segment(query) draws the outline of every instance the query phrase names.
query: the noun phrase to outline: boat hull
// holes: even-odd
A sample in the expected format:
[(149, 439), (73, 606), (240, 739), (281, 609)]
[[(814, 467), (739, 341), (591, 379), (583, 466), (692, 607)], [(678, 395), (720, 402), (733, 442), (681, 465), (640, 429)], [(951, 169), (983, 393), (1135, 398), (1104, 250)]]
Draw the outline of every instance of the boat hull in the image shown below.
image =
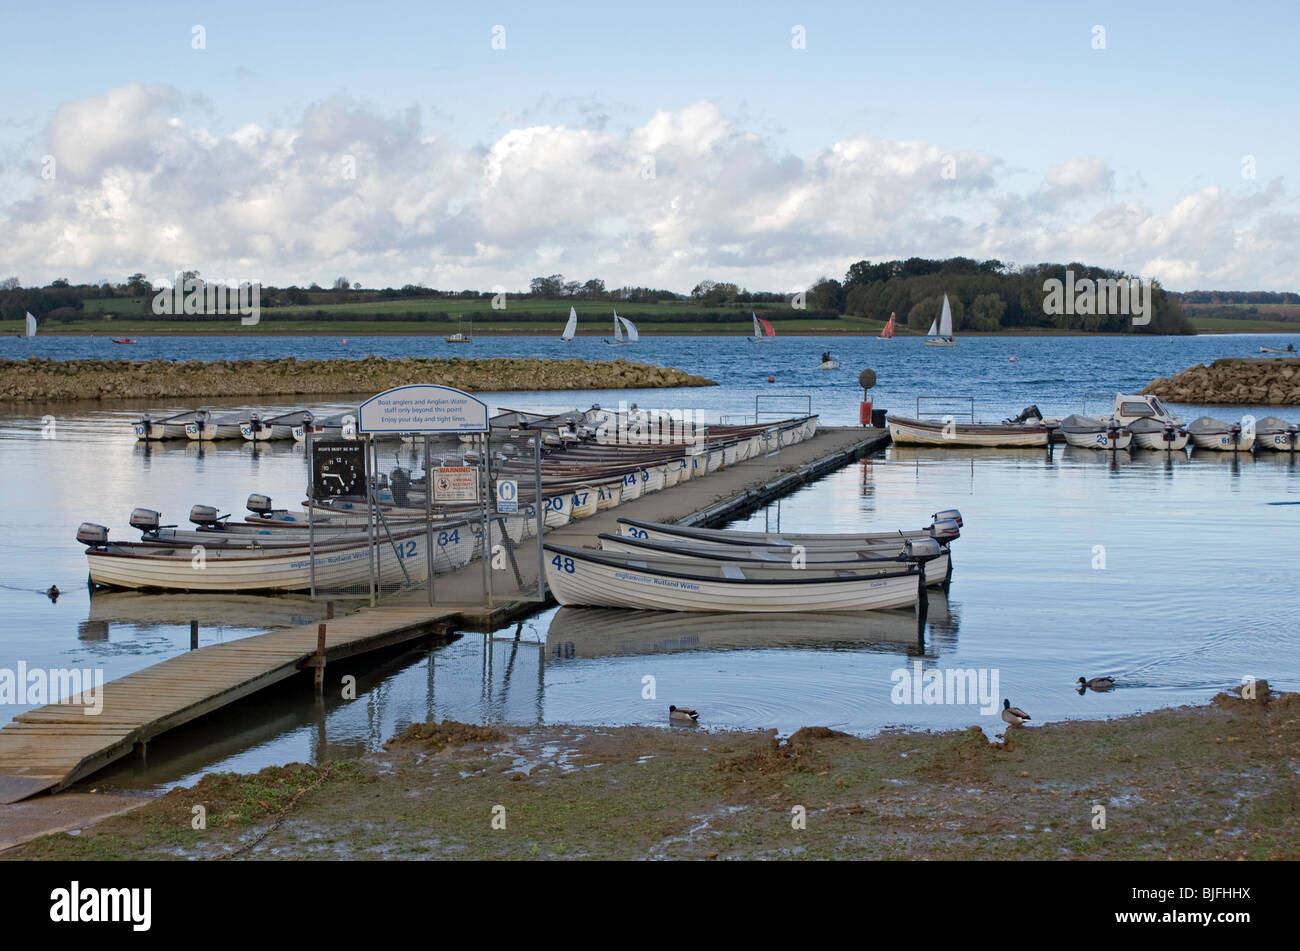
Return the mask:
[(955, 448), (965, 447), (986, 448), (1040, 448), (1049, 446), (1052, 430), (1045, 428), (987, 425), (949, 424), (898, 417), (887, 417), (886, 423), (894, 442), (903, 445), (922, 445)]

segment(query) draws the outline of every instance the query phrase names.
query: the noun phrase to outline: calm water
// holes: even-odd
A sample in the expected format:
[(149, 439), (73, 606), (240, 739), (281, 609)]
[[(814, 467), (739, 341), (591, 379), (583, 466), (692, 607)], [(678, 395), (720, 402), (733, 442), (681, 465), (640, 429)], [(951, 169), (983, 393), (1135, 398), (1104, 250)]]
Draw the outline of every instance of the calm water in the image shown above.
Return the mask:
[[(750, 630), (762, 650), (715, 626), (627, 622), (606, 638), (607, 618), (585, 612), (547, 610), (518, 627), (396, 653), (358, 667), (360, 699), (316, 704), (295, 684), (154, 743), (147, 769), (122, 766), (96, 785), (155, 786), (187, 781), (212, 768), (247, 770), (274, 763), (356, 754), (428, 716), (512, 722), (661, 723), (672, 701), (698, 707), (707, 726), (793, 728), (815, 722), (866, 734), (893, 725), (932, 728), (1001, 724), (970, 706), (900, 705), (891, 702), (892, 674), (900, 668), (997, 670), (1000, 691), (1042, 722), (1073, 717), (1104, 717), (1203, 699), (1251, 674), (1285, 689), (1300, 689), (1291, 559), (1300, 507), (1269, 502), (1300, 501), (1300, 466), (1277, 454), (1237, 460), (1208, 454), (1170, 460), (1138, 453), (1112, 460), (1089, 451), (948, 453), (903, 447), (830, 476), (747, 520), (796, 532), (921, 526), (937, 508), (958, 506), (966, 517), (949, 598), (937, 600), (920, 641), (905, 614), (828, 627), (814, 619)], [(313, 619), (320, 610), (303, 599), (247, 599), (234, 609), (179, 596), (89, 598), (75, 526), (85, 518), (103, 521), (122, 537), (130, 508), (144, 503), (179, 521), (195, 501), (238, 512), (252, 490), (291, 504), (302, 496), (306, 461), (296, 446), (144, 447), (134, 444), (124, 422), (139, 406), (79, 404), (0, 410), (0, 479), (6, 487), (0, 530), (0, 666), (99, 667), (110, 680), (187, 649), (189, 617), (200, 617), (203, 644)], [(882, 378), (876, 402), (904, 411), (919, 392), (975, 393), (991, 418), (1035, 402), (1048, 413), (1077, 411), (1086, 392), (1129, 389), (1195, 362), (1251, 351), (1262, 338), (1208, 337), (1176, 340), (983, 338), (936, 356), (914, 341), (788, 339), (772, 344), (655, 338), (628, 355), (682, 367), (724, 381), (719, 389), (637, 393), (490, 395), (487, 401), (558, 409), (593, 400), (752, 413), (756, 392), (805, 392), (828, 423), (856, 419), (856, 367), (871, 364)], [(1110, 694), (1074, 694), (1072, 681), (1105, 673), (1122, 681)], [(807, 368), (829, 347), (847, 367), (836, 375)], [(400, 338), (369, 338), (367, 351), (404, 353)], [(505, 353), (510, 342), (486, 338), (473, 354)], [(36, 346), (67, 347), (66, 357), (90, 343), (48, 338)], [(577, 355), (607, 357), (612, 349), (582, 340)], [(56, 439), (41, 439), (41, 416), (55, 416)], [(645, 676), (655, 677), (657, 700), (640, 698)], [(54, 582), (66, 593), (54, 604), (39, 593)], [(769, 368), (785, 387), (763, 383)], [(26, 707), (0, 710), (2, 723)], [(184, 347), (173, 337), (157, 347)]]

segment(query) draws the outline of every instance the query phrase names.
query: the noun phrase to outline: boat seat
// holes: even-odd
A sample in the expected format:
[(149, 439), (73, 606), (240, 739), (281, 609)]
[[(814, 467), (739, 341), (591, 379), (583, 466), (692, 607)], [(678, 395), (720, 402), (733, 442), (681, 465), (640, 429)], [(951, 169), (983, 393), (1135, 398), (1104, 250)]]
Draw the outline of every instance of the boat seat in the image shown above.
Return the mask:
[(744, 572), (738, 567), (731, 565), (723, 565), (721, 568), (722, 575), (726, 578), (734, 580), (747, 580)]

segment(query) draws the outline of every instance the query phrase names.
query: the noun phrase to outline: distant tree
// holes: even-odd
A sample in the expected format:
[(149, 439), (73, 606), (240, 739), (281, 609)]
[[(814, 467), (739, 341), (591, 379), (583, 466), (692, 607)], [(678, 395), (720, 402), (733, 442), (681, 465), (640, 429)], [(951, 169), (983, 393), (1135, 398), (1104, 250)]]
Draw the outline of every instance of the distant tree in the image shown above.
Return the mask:
[(20, 289), (21, 285), (18, 278), (16, 276), (7, 278), (0, 282), (0, 291), (8, 291)]
[(59, 278), (50, 282), (50, 288), (67, 288), (70, 286), (69, 281), (65, 278)]
[(990, 293), (978, 296), (972, 303), (968, 319), (964, 322), (963, 326), (978, 331), (989, 332), (1001, 329), (1001, 319), (1006, 309), (1006, 304), (999, 295)]
[(716, 282), (709, 280), (703, 280), (694, 287), (691, 292), (691, 297), (696, 299), (703, 300), (712, 292)]
[(589, 299), (600, 299), (606, 296), (605, 282), (600, 279), (589, 279), (583, 286), (583, 296)]
[(577, 281), (565, 281), (562, 287), (562, 294), (566, 297), (577, 297), (582, 287)]
[(332, 289), (340, 291), (348, 291), (352, 285), (346, 277), (340, 276), (333, 282)]
[(831, 310), (839, 312), (843, 312), (845, 301), (845, 293), (839, 281), (823, 276), (816, 281), (810, 289), (808, 295), (808, 305), (816, 310)]
[(564, 286), (564, 279), (562, 274), (554, 274), (547, 277), (535, 277), (530, 283), (530, 292), (532, 296), (542, 298), (555, 298), (562, 295)]
[(126, 284), (128, 290), (131, 296), (146, 296), (153, 294), (153, 288), (151, 284), (143, 273), (137, 272), (128, 277)]

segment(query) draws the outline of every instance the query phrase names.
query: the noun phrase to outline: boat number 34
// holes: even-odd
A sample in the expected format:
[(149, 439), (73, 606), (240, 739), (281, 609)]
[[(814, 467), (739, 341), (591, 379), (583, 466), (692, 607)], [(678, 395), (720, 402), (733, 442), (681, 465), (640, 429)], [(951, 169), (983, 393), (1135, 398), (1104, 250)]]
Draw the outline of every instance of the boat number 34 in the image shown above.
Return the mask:
[(557, 555), (552, 558), (551, 564), (558, 570), (564, 571), (566, 573), (575, 573), (575, 567), (573, 559), (569, 557), (562, 557)]

